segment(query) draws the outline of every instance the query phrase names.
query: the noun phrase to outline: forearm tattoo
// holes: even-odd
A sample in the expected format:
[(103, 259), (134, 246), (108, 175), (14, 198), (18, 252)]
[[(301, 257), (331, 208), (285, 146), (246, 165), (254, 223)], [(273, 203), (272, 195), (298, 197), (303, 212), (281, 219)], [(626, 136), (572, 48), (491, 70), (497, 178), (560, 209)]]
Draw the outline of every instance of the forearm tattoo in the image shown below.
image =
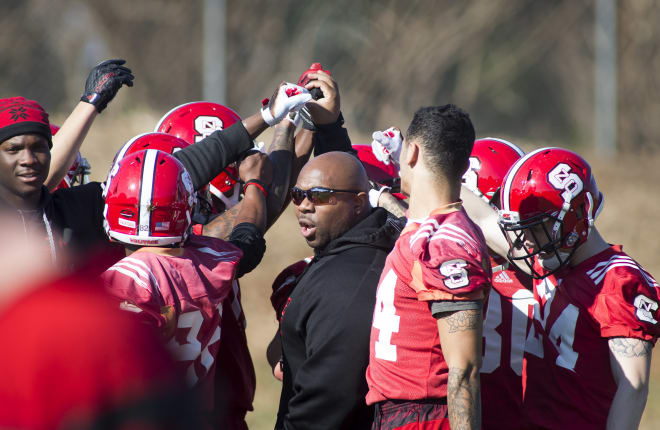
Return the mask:
[(450, 313), (440, 318), (448, 325), (448, 332), (452, 333), (478, 329), (482, 323), (482, 314), (481, 310), (465, 310), (463, 311), (457, 311)]
[(630, 338), (623, 338), (619, 337), (617, 338), (611, 338), (608, 342), (610, 350), (616, 355), (622, 357), (640, 357), (650, 355), (653, 347), (650, 342), (638, 339)]
[(405, 217), (406, 206), (390, 193), (383, 193), (380, 197), (379, 202), (379, 206), (385, 209), (397, 217)]
[(452, 430), (481, 429), (481, 414), (480, 395), (479, 372), (471, 372), (467, 369), (455, 368), (449, 368), (448, 374), (447, 391), (448, 413), (450, 424)]
[(218, 238), (224, 240), (228, 240), (235, 225), (242, 204), (239, 202), (238, 204), (228, 209), (203, 227), (203, 235)]
[(268, 199), (268, 218), (271, 220), (278, 216), (282, 209), (290, 186), (291, 170), (294, 149), (293, 132), (292, 128), (276, 127), (272, 141), (268, 149), (268, 155), (273, 166), (273, 176)]

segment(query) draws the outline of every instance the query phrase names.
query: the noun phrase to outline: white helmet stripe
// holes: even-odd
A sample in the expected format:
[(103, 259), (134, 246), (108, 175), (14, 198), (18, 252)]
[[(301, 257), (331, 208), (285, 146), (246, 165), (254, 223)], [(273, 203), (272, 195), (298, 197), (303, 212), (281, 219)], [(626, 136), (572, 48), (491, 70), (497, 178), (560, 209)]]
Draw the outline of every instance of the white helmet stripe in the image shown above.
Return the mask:
[(151, 211), (155, 171), (158, 153), (159, 151), (152, 149), (148, 149), (146, 152), (142, 168), (140, 194), (139, 209), (140, 213), (139, 218), (139, 229), (138, 236), (147, 237), (150, 235)]
[(154, 130), (154, 132), (159, 132), (159, 129), (162, 125), (166, 118), (167, 118), (176, 110), (188, 105), (199, 103), (204, 103), (204, 101), (193, 101), (195, 102), (190, 102), (179, 105), (173, 108), (164, 115), (163, 116), (158, 122)]
[(525, 155), (524, 151), (523, 150), (512, 143), (506, 140), (498, 138), (487, 137), (486, 139), (497, 141), (506, 145), (516, 152), (521, 157)]
[(553, 147), (544, 147), (531, 152), (520, 158), (510, 169), (506, 176), (504, 185), (501, 192), (503, 196), (502, 203), (502, 211), (510, 211), (510, 202), (509, 198), (511, 190), (511, 186), (513, 179), (515, 175), (522, 165), (524, 163), (532, 156), (542, 151), (553, 149), (560, 149)]

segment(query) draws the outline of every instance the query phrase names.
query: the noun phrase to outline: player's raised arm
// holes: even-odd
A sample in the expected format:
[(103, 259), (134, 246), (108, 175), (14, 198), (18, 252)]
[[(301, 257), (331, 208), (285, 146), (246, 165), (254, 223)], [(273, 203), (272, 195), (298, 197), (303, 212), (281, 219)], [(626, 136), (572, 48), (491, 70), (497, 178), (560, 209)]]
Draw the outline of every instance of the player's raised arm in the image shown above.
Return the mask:
[(255, 268), (261, 260), (266, 249), (263, 237), (267, 221), (267, 204), (268, 190), (272, 177), (272, 169), (268, 157), (260, 152), (256, 152), (243, 159), (239, 166), (239, 175), (245, 183), (244, 190), (244, 197), (236, 218), (236, 223), (228, 240), (243, 251), (243, 257), (240, 262), (237, 274), (237, 278), (249, 272)]
[(481, 228), (488, 246), (492, 251), (501, 256), (506, 258), (509, 247), (506, 239), (502, 233), (498, 223), (498, 214), (489, 205), (464, 186), (461, 186), (461, 198), (463, 202), (463, 206), (472, 220)]
[(51, 160), (49, 174), (44, 184), (52, 191), (60, 182), (73, 162), (85, 137), (98, 113), (101, 113), (123, 85), (132, 86), (134, 78), (130, 69), (124, 66), (125, 61), (120, 59), (115, 59), (102, 62), (91, 70), (86, 82), (83, 96), (72, 112), (62, 125), (57, 134), (53, 136), (53, 147), (51, 151)]
[(254, 147), (253, 139), (267, 127), (277, 124), (290, 112), (298, 109), (312, 97), (307, 90), (294, 84), (281, 83), (275, 93), (274, 98), (259, 112), (223, 130), (217, 131), (196, 144), (177, 152), (174, 156), (181, 161), (189, 172), (196, 190), (200, 189), (224, 170), (229, 164), (238, 160), (240, 156)]

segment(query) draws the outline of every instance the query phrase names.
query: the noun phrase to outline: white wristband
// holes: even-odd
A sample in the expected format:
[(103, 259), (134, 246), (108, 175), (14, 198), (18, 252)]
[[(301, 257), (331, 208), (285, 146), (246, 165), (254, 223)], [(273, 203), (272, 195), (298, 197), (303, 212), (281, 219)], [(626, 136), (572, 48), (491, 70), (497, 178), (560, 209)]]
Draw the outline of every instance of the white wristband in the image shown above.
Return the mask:
[(384, 186), (379, 189), (380, 190), (372, 189), (370, 190), (368, 194), (369, 200), (370, 205), (374, 208), (379, 207), (378, 204), (380, 196), (384, 191), (390, 191), (391, 189), (390, 187)]
[(271, 114), (269, 106), (267, 105), (261, 109), (261, 115), (264, 121), (270, 126), (272, 126), (276, 124), (275, 120)]

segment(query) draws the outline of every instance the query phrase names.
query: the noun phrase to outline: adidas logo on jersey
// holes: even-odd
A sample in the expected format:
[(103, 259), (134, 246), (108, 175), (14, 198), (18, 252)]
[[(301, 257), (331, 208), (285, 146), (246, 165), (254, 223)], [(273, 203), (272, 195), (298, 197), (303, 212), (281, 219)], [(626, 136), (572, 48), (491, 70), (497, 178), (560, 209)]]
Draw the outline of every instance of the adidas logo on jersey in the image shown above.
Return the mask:
[(493, 278), (493, 282), (500, 283), (513, 283), (513, 281), (510, 277), (505, 271), (501, 271)]

